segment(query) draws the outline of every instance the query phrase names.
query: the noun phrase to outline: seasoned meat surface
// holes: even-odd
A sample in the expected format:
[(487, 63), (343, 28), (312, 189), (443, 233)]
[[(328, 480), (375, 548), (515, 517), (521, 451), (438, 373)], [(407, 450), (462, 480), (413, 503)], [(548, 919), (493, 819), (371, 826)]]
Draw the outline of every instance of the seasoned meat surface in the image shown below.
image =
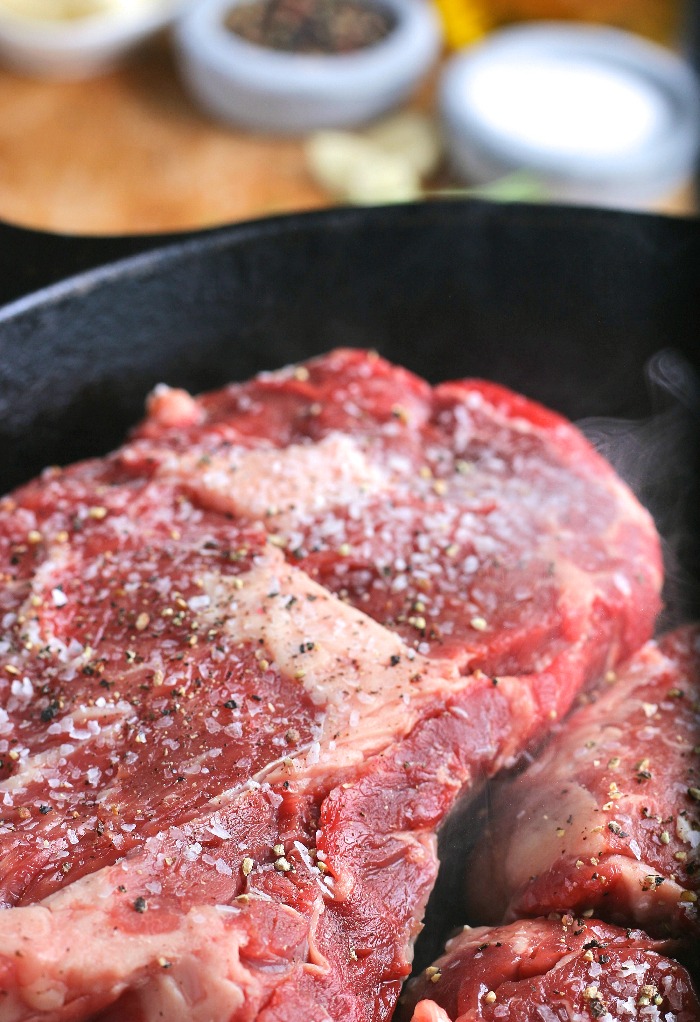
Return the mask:
[(646, 1020), (652, 1022), (696, 1022), (700, 1017), (700, 1003), (687, 970), (669, 956), (674, 942), (655, 940), (639, 930), (623, 929), (599, 922), (565, 915), (560, 919), (532, 919), (497, 927), (467, 928), (448, 943), (445, 954), (409, 984), (396, 1016), (397, 1022), (495, 1022), (500, 1019), (512, 1022), (591, 1022), (601, 1019), (611, 1022)]
[(2, 652), (0, 682), (0, 1019), (261, 1022), (388, 1019), (411, 962), (412, 946), (437, 869), (434, 833), (462, 791), (473, 790), (561, 717), (585, 681), (614, 665), (649, 636), (660, 603), (659, 543), (649, 516), (573, 427), (548, 411), (496, 386), (470, 381), (435, 388), (366, 352), (342, 351), (199, 398), (160, 387), (151, 398), (148, 418), (127, 444), (109, 457), (47, 472), (3, 501), (0, 525)]
[(686, 626), (647, 644), (616, 673), (611, 673), (586, 704), (575, 710), (534, 763), (516, 781), (505, 785), (491, 803), (491, 823), (469, 866), (467, 880), (472, 916), (481, 921), (507, 920), (554, 911), (587, 911), (624, 925), (639, 925), (659, 936), (674, 934), (700, 938), (698, 903), (700, 878), (700, 626)]
[(238, 521), (264, 522), (290, 562), (403, 638), (406, 644), (431, 657), (456, 659), (462, 672), (480, 669), (492, 674), (552, 673), (552, 680), (590, 669), (591, 661), (629, 655), (648, 637), (649, 619), (657, 613), (660, 560), (648, 517), (604, 461), (569, 423), (538, 405), (493, 384), (472, 380), (434, 387), (379, 358), (355, 351), (341, 351), (287, 373), (266, 375), (194, 401), (178, 392), (161, 391), (151, 403), (151, 415), (123, 456), (125, 462), (174, 480), (188, 491), (198, 506), (234, 515)]

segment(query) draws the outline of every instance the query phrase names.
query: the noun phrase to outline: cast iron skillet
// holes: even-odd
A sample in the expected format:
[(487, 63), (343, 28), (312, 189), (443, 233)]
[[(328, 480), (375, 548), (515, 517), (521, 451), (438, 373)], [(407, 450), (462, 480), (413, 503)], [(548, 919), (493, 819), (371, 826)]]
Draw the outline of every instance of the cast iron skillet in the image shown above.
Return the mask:
[[(697, 616), (700, 560), (694, 539), (700, 495), (693, 442), (700, 430), (691, 374), (678, 366), (696, 361), (700, 339), (700, 222), (598, 210), (468, 202), (441, 203), (367, 210), (352, 209), (271, 219), (163, 241), (156, 238), (62, 238), (6, 227), (0, 241), (0, 288), (6, 304), (0, 311), (0, 491), (32, 476), (45, 465), (108, 451), (142, 414), (144, 396), (158, 380), (199, 391), (341, 345), (369, 346), (433, 380), (473, 375), (499, 380), (575, 418), (603, 415), (647, 420), (631, 428), (603, 423), (597, 434), (616, 438), (606, 451), (655, 512), (667, 542), (670, 616)], [(417, 969), (434, 959), (456, 917), (450, 854), (464, 843), (451, 840), (450, 826), (464, 827), (457, 814), (440, 835), (441, 877), (428, 908), (427, 924), (416, 951)], [(648, 361), (664, 348), (675, 353), (660, 364), (671, 386), (650, 389), (644, 372)], [(114, 257), (122, 260), (87, 270)]]
[[(641, 417), (653, 411), (643, 367), (658, 349), (672, 348), (693, 362), (700, 338), (700, 221), (580, 208), (456, 201), (370, 209), (350, 209), (275, 218), (190, 235), (119, 238), (65, 238), (5, 226), (0, 235), (0, 341), (0, 492), (36, 474), (44, 466), (104, 452), (117, 444), (142, 413), (144, 394), (160, 380), (199, 391), (341, 345), (369, 346), (433, 380), (471, 375), (497, 379), (577, 419), (593, 415)], [(655, 486), (681, 486), (662, 473)], [(668, 460), (654, 447), (656, 462)]]

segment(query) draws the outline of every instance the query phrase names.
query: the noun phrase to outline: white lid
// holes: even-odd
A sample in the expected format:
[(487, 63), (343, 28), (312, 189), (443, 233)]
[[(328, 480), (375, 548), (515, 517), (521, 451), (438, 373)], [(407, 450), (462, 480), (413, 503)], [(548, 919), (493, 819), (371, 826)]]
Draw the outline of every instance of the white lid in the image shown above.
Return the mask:
[(690, 67), (669, 51), (630, 34), (598, 26), (540, 23), (499, 30), (479, 45), (457, 55), (448, 63), (443, 76), (440, 103), (450, 152), (456, 169), (471, 182), (482, 183), (521, 168), (529, 170), (540, 178), (553, 196), (595, 202), (636, 201), (662, 194), (690, 177), (700, 142), (700, 87)]

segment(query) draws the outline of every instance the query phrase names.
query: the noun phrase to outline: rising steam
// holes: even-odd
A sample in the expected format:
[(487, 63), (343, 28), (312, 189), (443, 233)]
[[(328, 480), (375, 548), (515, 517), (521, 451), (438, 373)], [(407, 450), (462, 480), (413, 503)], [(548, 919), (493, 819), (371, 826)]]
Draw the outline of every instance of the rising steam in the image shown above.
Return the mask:
[(589, 418), (577, 423), (590, 441), (614, 467), (652, 514), (662, 539), (666, 579), (664, 588), (665, 610), (658, 627), (663, 630), (700, 615), (700, 542), (698, 532), (698, 509), (700, 505), (700, 487), (698, 479), (698, 439), (700, 435), (700, 379), (691, 365), (678, 353), (672, 350), (661, 350), (647, 363), (646, 374), (653, 414), (645, 420), (628, 420), (609, 418)]

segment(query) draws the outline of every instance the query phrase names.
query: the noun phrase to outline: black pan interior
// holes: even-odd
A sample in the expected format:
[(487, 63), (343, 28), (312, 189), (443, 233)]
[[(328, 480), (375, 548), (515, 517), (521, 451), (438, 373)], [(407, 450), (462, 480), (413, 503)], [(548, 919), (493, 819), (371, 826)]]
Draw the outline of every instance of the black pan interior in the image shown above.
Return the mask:
[[(473, 375), (497, 379), (571, 416), (648, 416), (653, 404), (645, 379), (644, 365), (659, 349), (672, 349), (693, 363), (700, 338), (700, 221), (598, 210), (456, 201), (373, 209), (350, 209), (272, 219), (199, 234), (82, 274), (0, 308), (0, 490), (5, 491), (49, 465), (108, 451), (141, 415), (145, 393), (159, 380), (199, 391), (341, 345), (369, 346), (433, 380)], [(126, 239), (102, 245), (95, 239), (63, 246), (69, 267), (146, 245), (147, 239)], [(60, 263), (61, 241), (23, 234), (23, 258), (45, 281), (50, 252), (52, 280)]]
[(583, 209), (462, 202), (443, 202), (372, 210), (347, 210), (272, 219), (197, 236), (71, 279), (0, 309), (0, 484), (5, 488), (32, 475), (48, 462), (63, 462), (107, 449), (140, 414), (145, 393), (158, 380), (199, 390), (341, 345), (370, 346), (434, 380), (471, 374), (496, 378), (576, 418), (586, 415), (642, 415), (649, 409), (642, 372), (645, 361), (660, 348), (674, 347), (693, 359), (700, 334), (700, 223), (693, 221)]
[[(700, 222), (586, 209), (458, 202), (368, 210), (348, 210), (273, 219), (200, 235), (85, 273), (0, 309), (0, 488), (5, 491), (51, 463), (64, 463), (113, 448), (141, 415), (145, 394), (159, 380), (200, 391), (342, 345), (369, 347), (433, 380), (475, 375), (502, 381), (575, 419), (605, 416), (668, 422), (669, 390), (662, 401), (648, 384), (644, 366), (661, 350), (671, 351), (671, 366), (696, 364), (700, 334)], [(697, 613), (697, 585), (684, 583), (700, 576), (695, 538), (700, 494), (694, 442), (700, 432), (689, 376), (678, 388), (682, 416), (665, 441), (648, 421), (639, 433), (650, 456), (638, 488), (660, 500), (675, 565), (682, 564), (682, 614)], [(418, 948), (419, 965), (436, 955), (455, 900), (444, 871), (428, 912), (430, 924)], [(447, 829), (441, 837), (441, 854), (449, 860), (450, 835)], [(80, 259), (98, 257), (100, 249), (81, 247)]]

